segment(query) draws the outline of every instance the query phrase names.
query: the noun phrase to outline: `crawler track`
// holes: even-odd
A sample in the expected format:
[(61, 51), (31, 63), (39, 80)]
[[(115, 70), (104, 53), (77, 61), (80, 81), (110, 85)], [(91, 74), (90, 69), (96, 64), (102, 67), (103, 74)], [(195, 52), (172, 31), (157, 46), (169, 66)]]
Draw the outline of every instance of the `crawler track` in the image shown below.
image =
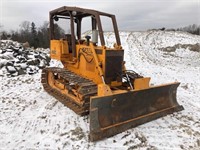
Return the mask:
[[(90, 97), (96, 95), (97, 93), (97, 85), (90, 80), (87, 79), (79, 76), (76, 74), (66, 69), (65, 69), (53, 67), (49, 68), (42, 69), (41, 82), (45, 90), (46, 91), (51, 95), (61, 102), (76, 113), (81, 116), (86, 115), (89, 113)], [(50, 85), (48, 82), (48, 74), (51, 72), (59, 76), (59, 78), (61, 78), (65, 87), (69, 92), (65, 94), (61, 93), (59, 90), (52, 87)], [(81, 95), (81, 99), (83, 102), (84, 103), (80, 104), (76, 102), (71, 98), (72, 96), (78, 98), (77, 96), (73, 94), (74, 91), (80, 95)]]

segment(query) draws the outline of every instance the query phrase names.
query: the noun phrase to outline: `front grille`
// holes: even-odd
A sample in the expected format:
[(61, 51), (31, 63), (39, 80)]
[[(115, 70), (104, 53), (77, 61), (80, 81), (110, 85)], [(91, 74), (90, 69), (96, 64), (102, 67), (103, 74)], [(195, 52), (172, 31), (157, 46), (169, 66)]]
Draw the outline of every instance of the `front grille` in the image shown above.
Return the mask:
[(121, 49), (121, 51), (117, 50), (108, 50), (106, 51), (106, 55), (105, 72), (105, 81), (108, 85), (111, 81), (121, 81), (122, 70), (123, 64), (122, 65), (123, 61), (123, 57), (124, 53)]

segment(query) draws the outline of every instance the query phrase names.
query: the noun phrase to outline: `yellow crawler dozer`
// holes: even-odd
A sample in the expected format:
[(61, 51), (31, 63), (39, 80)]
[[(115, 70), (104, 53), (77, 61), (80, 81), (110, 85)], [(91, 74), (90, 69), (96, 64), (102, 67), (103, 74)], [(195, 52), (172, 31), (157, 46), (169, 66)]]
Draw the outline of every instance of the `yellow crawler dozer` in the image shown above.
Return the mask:
[[(121, 45), (118, 29), (115, 17), (114, 15), (94, 10), (86, 9), (75, 7), (68, 7), (64, 6), (57, 9), (50, 11), (50, 54), (52, 59), (60, 60), (64, 66), (64, 68), (57, 68), (55, 67), (43, 69), (41, 81), (45, 90), (79, 115), (89, 115), (90, 121), (90, 140), (95, 141), (115, 135), (128, 129), (152, 120), (177, 111), (183, 110), (183, 107), (178, 104), (176, 99), (177, 87), (181, 84), (177, 82), (173, 83), (155, 86), (149, 86), (150, 78), (142, 76), (133, 71), (126, 70), (124, 58), (124, 51)], [(113, 37), (116, 41), (111, 49), (105, 43), (102, 20), (106, 18), (112, 22), (115, 37)], [(55, 22), (60, 20), (69, 22), (70, 33), (66, 34), (59, 38), (56, 32), (56, 24)], [(91, 19), (85, 23), (87, 26), (91, 25), (91, 36), (88, 35), (83, 38), (81, 37), (84, 18)]]

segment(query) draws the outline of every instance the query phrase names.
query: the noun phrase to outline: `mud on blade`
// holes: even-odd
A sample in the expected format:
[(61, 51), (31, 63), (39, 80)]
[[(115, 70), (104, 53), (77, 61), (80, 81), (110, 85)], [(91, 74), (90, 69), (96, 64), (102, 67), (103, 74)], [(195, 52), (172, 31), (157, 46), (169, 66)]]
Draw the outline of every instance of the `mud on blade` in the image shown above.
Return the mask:
[(90, 103), (90, 141), (96, 141), (102, 139), (106, 137), (109, 137), (124, 131), (128, 129), (144, 123), (158, 118), (177, 111), (183, 110), (183, 106), (181, 106), (177, 103), (176, 96), (177, 88), (180, 83), (169, 84), (165, 85), (152, 87), (148, 89), (134, 91), (130, 91), (119, 94), (115, 94), (110, 96), (102, 97), (92, 97)]

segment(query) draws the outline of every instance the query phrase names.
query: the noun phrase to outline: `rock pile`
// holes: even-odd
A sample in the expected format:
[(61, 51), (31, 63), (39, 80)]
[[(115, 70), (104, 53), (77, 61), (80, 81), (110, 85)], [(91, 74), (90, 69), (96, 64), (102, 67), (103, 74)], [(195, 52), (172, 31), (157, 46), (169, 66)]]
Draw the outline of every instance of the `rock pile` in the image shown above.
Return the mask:
[(0, 70), (4, 70), (5, 71), (1, 71), (0, 74), (2, 76), (6, 75), (9, 76), (17, 76), (23, 74), (34, 74), (36, 73), (41, 69), (49, 65), (50, 59), (49, 54), (49, 50), (47, 49), (37, 49), (35, 50), (31, 48), (26, 48), (20, 43), (9, 40), (1, 40), (0, 43)]

